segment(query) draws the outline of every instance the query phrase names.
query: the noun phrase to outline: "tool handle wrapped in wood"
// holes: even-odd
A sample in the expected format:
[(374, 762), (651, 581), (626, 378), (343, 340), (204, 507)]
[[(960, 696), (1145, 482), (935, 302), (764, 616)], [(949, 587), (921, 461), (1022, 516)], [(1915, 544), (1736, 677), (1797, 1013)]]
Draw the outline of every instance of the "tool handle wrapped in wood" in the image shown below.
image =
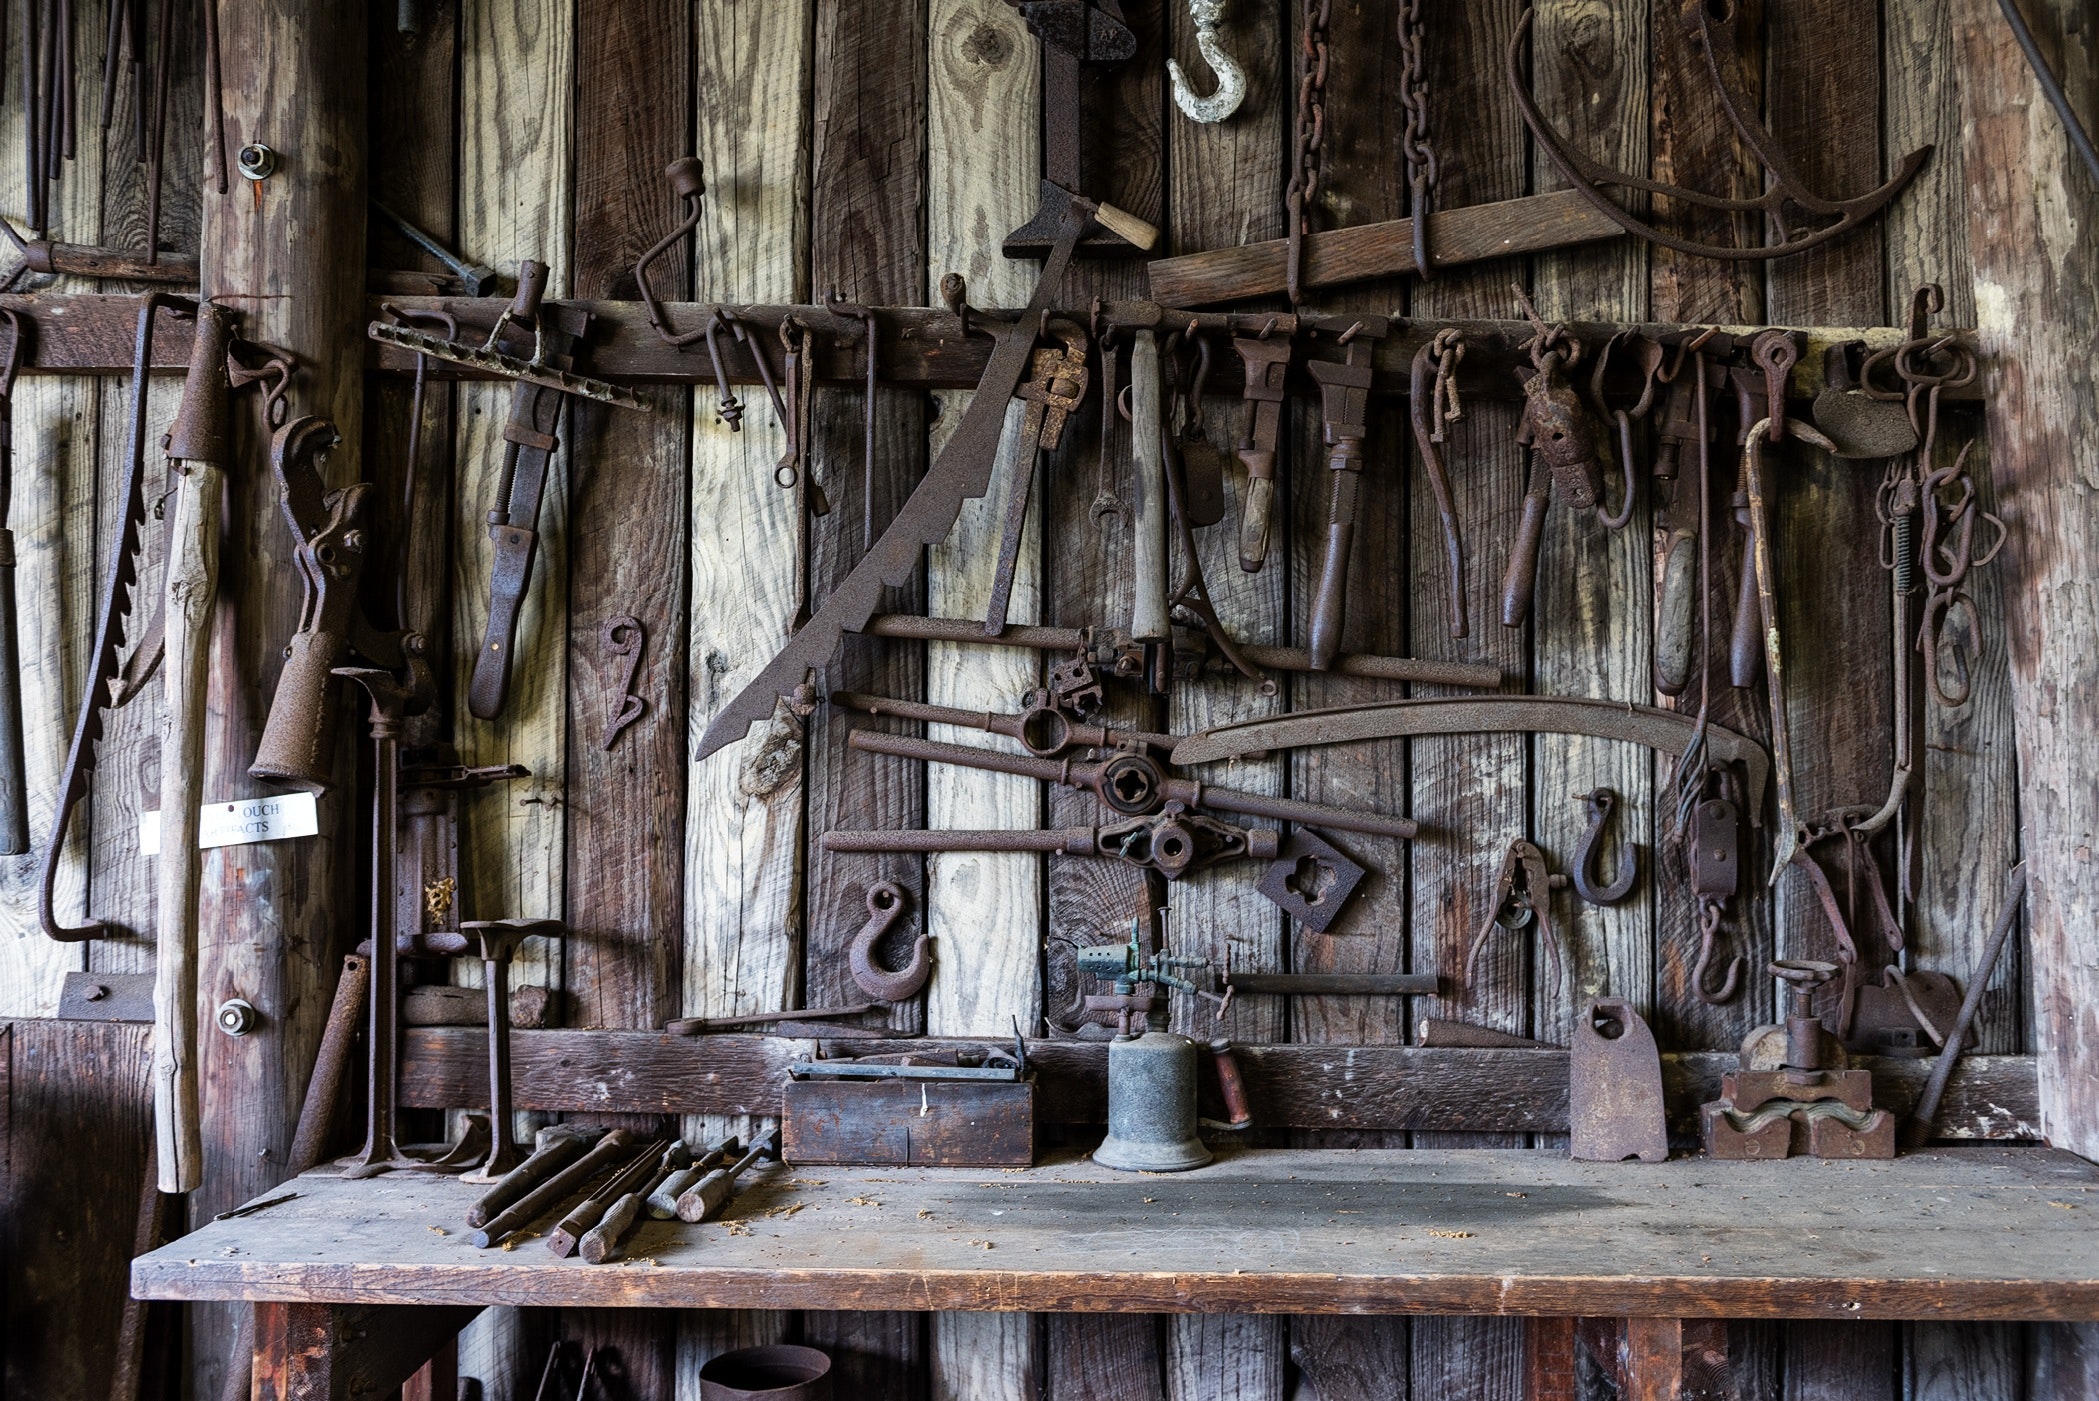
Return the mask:
[(572, 1208), (546, 1240), (547, 1248), (559, 1258), (566, 1258), (576, 1252), (583, 1236), (600, 1222), (614, 1203), (646, 1179), (666, 1145), (659, 1140), (649, 1144), (628, 1163), (603, 1182), (585, 1199)]
[(659, 1168), (652, 1176), (634, 1190), (623, 1195), (608, 1208), (598, 1223), (583, 1235), (579, 1252), (587, 1263), (597, 1264), (618, 1258), (627, 1239), (639, 1223), (646, 1200), (654, 1194), (672, 1174), (672, 1169)]
[(529, 1224), (562, 1201), (634, 1147), (635, 1139), (627, 1130), (616, 1129), (609, 1132), (579, 1159), (562, 1169), (472, 1232), (469, 1237), (470, 1243), (479, 1248), (488, 1248)]
[(755, 1143), (732, 1165), (715, 1169), (679, 1196), (676, 1203), (676, 1214), (680, 1220), (693, 1224), (708, 1219), (724, 1205), (731, 1195), (736, 1178), (762, 1155), (778, 1156), (779, 1134), (776, 1130), (765, 1139)]

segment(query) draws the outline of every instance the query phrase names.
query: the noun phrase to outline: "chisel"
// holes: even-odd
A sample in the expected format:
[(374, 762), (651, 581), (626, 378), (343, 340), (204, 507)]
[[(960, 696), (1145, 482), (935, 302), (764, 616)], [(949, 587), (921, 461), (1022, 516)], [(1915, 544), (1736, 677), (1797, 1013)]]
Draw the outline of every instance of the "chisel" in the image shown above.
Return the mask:
[(731, 1166), (715, 1169), (679, 1196), (675, 1204), (678, 1219), (690, 1223), (700, 1222), (711, 1218), (728, 1201), (736, 1178), (762, 1155), (778, 1158), (779, 1132), (776, 1128), (770, 1135), (756, 1143)]
[(488, 1248), (531, 1223), (633, 1149), (635, 1138), (628, 1130), (616, 1129), (607, 1133), (581, 1158), (567, 1166), (471, 1233), (468, 1240), (477, 1248)]

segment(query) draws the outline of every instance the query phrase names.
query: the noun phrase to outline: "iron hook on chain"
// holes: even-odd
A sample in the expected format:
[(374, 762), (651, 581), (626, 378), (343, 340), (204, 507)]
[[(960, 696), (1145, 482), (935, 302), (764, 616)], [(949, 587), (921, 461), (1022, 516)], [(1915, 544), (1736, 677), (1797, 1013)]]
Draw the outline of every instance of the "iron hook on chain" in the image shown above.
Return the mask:
[(1243, 68), (1225, 51), (1217, 34), (1225, 9), (1225, 0), (1188, 0), (1197, 49), (1217, 79), (1217, 87), (1208, 98), (1195, 94), (1184, 68), (1176, 61), (1168, 59), (1167, 67), (1176, 106), (1192, 121), (1207, 124), (1221, 123), (1233, 115), (1244, 100), (1247, 86)]

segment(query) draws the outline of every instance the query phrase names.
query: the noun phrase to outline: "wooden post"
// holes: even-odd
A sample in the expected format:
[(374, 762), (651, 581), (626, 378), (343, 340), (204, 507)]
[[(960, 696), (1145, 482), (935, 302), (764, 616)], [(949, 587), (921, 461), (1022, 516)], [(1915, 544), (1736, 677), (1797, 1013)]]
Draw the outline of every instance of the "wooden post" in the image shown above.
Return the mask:
[[(2004, 633), (2010, 656), (2025, 856), (2028, 862), (2042, 1129), (2053, 1145), (2099, 1157), (2099, 1044), (2088, 1028), (2099, 999), (2099, 882), (2093, 881), (2093, 833), (2099, 826), (2099, 792), (2083, 780), (2099, 752), (2099, 656), (2075, 642), (2099, 625), (2099, 524), (2090, 508), (2089, 486), (2099, 462), (2090, 426), (2099, 412), (2099, 368), (2090, 356), (2099, 260), (2083, 231), (2099, 211), (2099, 199), (2070, 155), (2063, 131), (1990, 0), (1954, 0), (1971, 243), (1998, 507), (2009, 527), (2009, 544), (1995, 567), (2005, 573)], [(2054, 3), (2026, 8), (2044, 49), (2055, 49), (2073, 7)], [(2071, 48), (2054, 61), (2073, 67), (2071, 92), (2090, 71), (2090, 55)]]
[[(231, 145), (264, 144), (276, 154), (274, 173), (258, 183), (236, 178), (225, 196), (207, 186), (200, 277), (204, 295), (239, 312), (242, 337), (279, 347), (298, 358), (290, 411), (329, 416), (343, 439), (329, 461), (333, 485), (355, 479), (361, 463), (365, 240), (366, 32), (362, 7), (293, 0), (220, 5), (225, 120)], [(341, 913), (357, 909), (341, 879), (350, 864), (337, 859), (348, 799), (323, 799), (320, 837), (225, 848), (205, 854), (200, 905), (199, 998), (202, 1008), (239, 995), (259, 1009), (260, 1027), (239, 1039), (208, 1031), (201, 1042), (204, 1184), (192, 1198), (193, 1219), (206, 1219), (279, 1181), (321, 1033), (343, 944), (359, 935)], [(300, 604), (290, 538), (266, 464), (267, 431), (249, 399), (237, 412), (227, 491), (220, 612), (213, 645), (201, 793), (205, 801), (251, 797), (263, 791), (246, 776)], [(231, 1330), (230, 1309), (195, 1310), (196, 1393), (215, 1396)]]

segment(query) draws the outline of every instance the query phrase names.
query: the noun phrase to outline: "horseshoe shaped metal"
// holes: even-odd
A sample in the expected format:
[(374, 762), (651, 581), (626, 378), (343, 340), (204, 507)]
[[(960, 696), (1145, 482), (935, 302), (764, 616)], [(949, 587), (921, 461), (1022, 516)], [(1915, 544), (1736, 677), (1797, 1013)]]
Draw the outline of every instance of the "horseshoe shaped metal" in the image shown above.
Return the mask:
[(902, 916), (908, 907), (908, 895), (897, 883), (884, 880), (870, 887), (865, 900), (870, 915), (853, 939), (849, 949), (849, 967), (855, 984), (869, 996), (896, 1003), (918, 994), (930, 977), (931, 965), (929, 936), (919, 935), (910, 960), (902, 970), (885, 970), (873, 962), (876, 943)]
[(1225, 0), (1188, 0), (1191, 18), (1195, 27), (1195, 42), (1204, 61), (1217, 77), (1217, 87), (1209, 97), (1197, 97), (1184, 70), (1177, 61), (1169, 59), (1167, 65), (1175, 102), (1184, 115), (1196, 122), (1207, 124), (1221, 123), (1232, 115), (1244, 101), (1246, 81), (1243, 69), (1223, 48), (1216, 34), (1225, 10)]
[(1604, 836), (1620, 800), (1614, 790), (1600, 787), (1592, 791), (1578, 795), (1576, 800), (1587, 806), (1591, 815), (1589, 826), (1582, 840), (1572, 872), (1572, 882), (1578, 896), (1587, 903), (1600, 906), (1613, 904), (1623, 899), (1630, 891), (1637, 875), (1637, 860), (1633, 843), (1621, 843), (1617, 874), (1608, 884), (1598, 884), (1593, 874)]
[[(1749, 200), (1724, 197), (1661, 182), (1604, 165), (1574, 150), (1538, 109), (1522, 70), (1535, 10), (1527, 9), (1517, 24), (1506, 59), (1506, 77), (1522, 118), (1551, 162), (1589, 203), (1630, 233), (1661, 246), (1692, 255), (1732, 261), (1777, 259), (1804, 251), (1846, 234), (1876, 215), (1916, 174), (1934, 149), (1927, 144), (1904, 157), (1888, 182), (1866, 193), (1847, 200), (1829, 200), (1811, 192), (1765, 128), (1748, 118), (1738, 96), (1727, 83), (1715, 42), (1716, 24), (1731, 41), (1737, 6), (1727, 0), (1714, 17), (1708, 0), (1680, 0), (1680, 18), (1692, 43), (1704, 52), (1707, 69), (1728, 121), (1768, 174), (1770, 189)], [(1640, 219), (1602, 193), (1605, 186), (1659, 195), (1704, 208), (1736, 213), (1763, 213), (1778, 227), (1779, 243), (1746, 248), (1705, 243), (1667, 233)], [(1788, 227), (1788, 217), (1835, 220), (1795, 236)]]

